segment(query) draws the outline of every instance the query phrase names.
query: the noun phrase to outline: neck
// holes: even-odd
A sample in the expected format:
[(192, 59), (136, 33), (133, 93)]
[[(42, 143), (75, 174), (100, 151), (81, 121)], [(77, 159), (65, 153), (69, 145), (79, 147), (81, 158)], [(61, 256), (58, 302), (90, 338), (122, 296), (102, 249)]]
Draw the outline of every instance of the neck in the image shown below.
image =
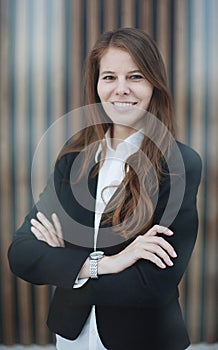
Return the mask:
[(117, 149), (116, 148), (118, 145), (120, 143), (136, 131), (134, 128), (129, 127), (121, 125), (113, 125), (113, 127), (111, 129), (111, 145), (113, 149)]

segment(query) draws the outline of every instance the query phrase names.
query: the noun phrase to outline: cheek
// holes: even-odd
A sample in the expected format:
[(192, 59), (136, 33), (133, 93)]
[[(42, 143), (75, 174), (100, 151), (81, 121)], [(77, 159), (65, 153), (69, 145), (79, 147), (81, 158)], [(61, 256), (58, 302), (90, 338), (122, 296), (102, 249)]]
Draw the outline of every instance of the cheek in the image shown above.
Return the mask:
[(108, 99), (111, 95), (113, 91), (113, 89), (112, 84), (109, 84), (99, 81), (97, 85), (97, 92), (99, 97), (101, 101), (104, 101)]
[(99, 87), (100, 85), (98, 80), (97, 87), (97, 93), (100, 98)]
[(100, 95), (99, 91), (100, 89), (100, 84), (98, 80), (97, 87), (97, 91), (99, 97)]
[(102, 101), (103, 98), (104, 100), (105, 90), (102, 83), (101, 82), (100, 80), (97, 85), (97, 92), (100, 99)]
[(150, 101), (152, 97), (153, 93), (153, 88), (148, 89), (147, 87), (145, 94), (144, 95), (144, 102), (148, 104), (149, 104)]
[(153, 94), (153, 88), (150, 92), (149, 90), (148, 99), (149, 103), (151, 99)]

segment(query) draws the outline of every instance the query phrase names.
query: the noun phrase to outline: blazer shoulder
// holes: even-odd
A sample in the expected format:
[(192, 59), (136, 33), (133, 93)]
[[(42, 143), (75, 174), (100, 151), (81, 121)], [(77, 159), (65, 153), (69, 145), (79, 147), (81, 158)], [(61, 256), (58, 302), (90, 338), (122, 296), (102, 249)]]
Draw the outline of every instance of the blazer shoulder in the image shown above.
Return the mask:
[(64, 154), (60, 159), (59, 159), (56, 161), (54, 169), (54, 172), (56, 176), (59, 176), (63, 178), (67, 177), (68, 178), (70, 174), (73, 162), (79, 153), (80, 152), (72, 152)]
[(178, 141), (176, 141), (178, 147), (182, 155), (184, 162), (188, 163), (186, 164), (193, 162), (194, 165), (197, 166), (201, 167), (202, 163), (201, 157), (200, 156), (194, 149), (189, 146)]
[(61, 158), (57, 159), (55, 166), (62, 167), (66, 167), (66, 165), (71, 165), (75, 159), (76, 157), (80, 152), (71, 152), (64, 154)]
[(192, 178), (196, 180), (198, 182), (200, 182), (201, 175), (202, 169), (202, 161), (200, 156), (194, 149), (189, 146), (177, 141), (177, 145), (182, 156), (186, 173), (187, 174), (190, 176), (191, 174), (192, 176)]

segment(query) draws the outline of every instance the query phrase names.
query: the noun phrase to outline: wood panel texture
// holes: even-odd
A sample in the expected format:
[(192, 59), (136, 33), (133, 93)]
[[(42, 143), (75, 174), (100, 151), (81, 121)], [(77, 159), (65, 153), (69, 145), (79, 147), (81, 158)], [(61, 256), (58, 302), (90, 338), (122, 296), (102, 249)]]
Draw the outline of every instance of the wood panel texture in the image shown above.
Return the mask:
[[(217, 39), (218, 35), (218, 0), (212, 0), (30, 0), (0, 0), (0, 246), (0, 343), (8, 345), (16, 343), (25, 344), (37, 343), (42, 345), (54, 341), (45, 324), (47, 311), (53, 290), (47, 286), (39, 287), (33, 286), (12, 276), (7, 263), (7, 250), (12, 238), (13, 233), (33, 204), (31, 189), (31, 175), (37, 192), (41, 191), (45, 184), (49, 171), (50, 151), (55, 158), (55, 147), (51, 144), (33, 175), (31, 173), (32, 163), (36, 148), (45, 131), (65, 114), (82, 105), (83, 66), (86, 55), (101, 32), (121, 27), (138, 27), (148, 32), (156, 40), (165, 61), (169, 77), (169, 83), (174, 100), (178, 139), (195, 148), (200, 154), (204, 163), (202, 180), (198, 198), (199, 220), (199, 231), (197, 243), (189, 267), (180, 285), (180, 298), (186, 323), (193, 343), (204, 342), (218, 342), (218, 285), (217, 281), (218, 273), (217, 253), (218, 241), (217, 199), (218, 181), (218, 124), (217, 120), (218, 102), (218, 67), (217, 63), (218, 51)], [(56, 134), (54, 140), (64, 143), (66, 132), (78, 126), (78, 120), (71, 119), (66, 129), (62, 124), (55, 130)]]

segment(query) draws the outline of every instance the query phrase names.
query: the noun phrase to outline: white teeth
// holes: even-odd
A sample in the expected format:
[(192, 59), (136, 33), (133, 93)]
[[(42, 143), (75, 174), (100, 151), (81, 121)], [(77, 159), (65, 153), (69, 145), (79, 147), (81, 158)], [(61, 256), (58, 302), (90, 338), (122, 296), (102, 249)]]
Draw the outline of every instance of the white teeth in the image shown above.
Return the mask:
[(134, 104), (134, 103), (120, 102), (116, 102), (112, 103), (116, 106), (121, 107), (127, 107), (135, 105)]

